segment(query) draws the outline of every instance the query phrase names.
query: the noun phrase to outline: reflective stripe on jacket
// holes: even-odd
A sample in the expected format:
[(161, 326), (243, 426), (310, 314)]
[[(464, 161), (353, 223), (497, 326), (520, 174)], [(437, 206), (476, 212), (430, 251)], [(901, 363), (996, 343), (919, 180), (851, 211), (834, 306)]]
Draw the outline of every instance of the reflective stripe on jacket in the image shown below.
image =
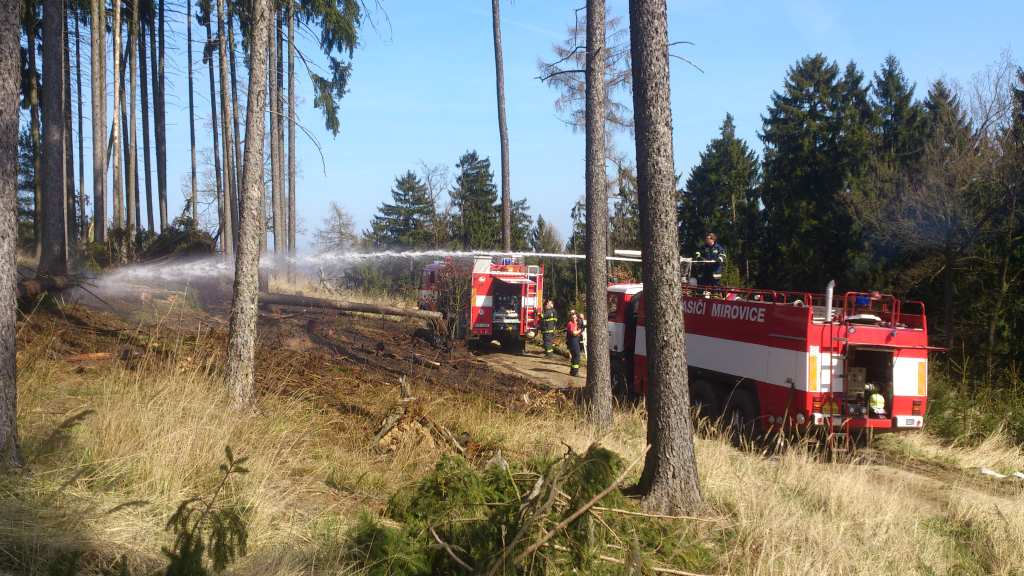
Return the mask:
[(553, 309), (552, 310), (543, 312), (541, 323), (541, 328), (543, 333), (554, 333), (557, 328), (558, 320), (557, 315)]

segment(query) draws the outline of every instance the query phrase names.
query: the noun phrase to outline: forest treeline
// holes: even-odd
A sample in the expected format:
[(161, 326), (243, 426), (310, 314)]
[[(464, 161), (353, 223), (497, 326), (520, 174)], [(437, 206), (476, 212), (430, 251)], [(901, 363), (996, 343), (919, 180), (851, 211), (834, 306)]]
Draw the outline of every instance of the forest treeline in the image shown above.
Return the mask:
[[(60, 274), (71, 264), (104, 265), (133, 261), (161, 234), (206, 228), (211, 236), (205, 240), (227, 255), (237, 250), (245, 144), (246, 86), (255, 51), (267, 59), (268, 189), (263, 202), (267, 218), (267, 244), (276, 253), (296, 253), (296, 183), (297, 75), (304, 75), (315, 107), (322, 112), (325, 130), (336, 135), (340, 128), (340, 101), (346, 93), (359, 26), (366, 17), (361, 2), (273, 2), (268, 41), (257, 47), (251, 40), (252, 16), (250, 3), (221, 0), (168, 0), (64, 1), (22, 0), (20, 14), (20, 104), (22, 111), (18, 141), (18, 238), (21, 249), (33, 252), (44, 272)], [(186, 175), (167, 175), (167, 80), (175, 89), (175, 101), (187, 87), (190, 169)], [(181, 214), (169, 214), (168, 197), (171, 179), (180, 176), (186, 203)], [(169, 63), (175, 74), (168, 74), (168, 44), (185, 45), (185, 62)], [(304, 53), (297, 42), (309, 38), (321, 53)], [(45, 153), (44, 134), (56, 140), (55, 155)], [(87, 134), (91, 138), (92, 159), (84, 158)], [(198, 99), (209, 101), (209, 110), (199, 110)], [(187, 148), (174, 146), (173, 154), (184, 154)]]

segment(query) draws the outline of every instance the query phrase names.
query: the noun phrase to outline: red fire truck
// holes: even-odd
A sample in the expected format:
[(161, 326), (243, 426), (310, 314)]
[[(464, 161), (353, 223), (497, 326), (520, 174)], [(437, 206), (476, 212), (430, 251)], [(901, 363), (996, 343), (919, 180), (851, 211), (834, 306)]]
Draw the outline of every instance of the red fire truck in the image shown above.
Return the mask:
[[(704, 415), (713, 419), (721, 416), (735, 427), (751, 431), (784, 428), (822, 427), (845, 432), (867, 429), (890, 430), (922, 428), (927, 404), (927, 365), (929, 349), (924, 304), (916, 301), (901, 301), (890, 294), (847, 292), (834, 301), (831, 283), (825, 294), (711, 287), (684, 286), (683, 302), (691, 402)], [(643, 394), (647, 388), (646, 347), (642, 284), (612, 284), (608, 289), (609, 337), (615, 386), (634, 394)], [(885, 401), (882, 412), (870, 403), (874, 394), (881, 394)]]
[[(525, 265), (516, 257), (480, 255), (473, 258), (471, 268), (466, 262), (453, 259), (435, 262), (424, 267), (422, 271), (419, 304), (420, 308), (458, 314), (456, 335), (460, 337), (476, 337), (483, 340), (498, 340), (504, 348), (523, 351), (527, 337), (531, 339), (539, 326), (541, 311), (544, 273), (542, 265)], [(445, 302), (445, 298), (457, 301)]]

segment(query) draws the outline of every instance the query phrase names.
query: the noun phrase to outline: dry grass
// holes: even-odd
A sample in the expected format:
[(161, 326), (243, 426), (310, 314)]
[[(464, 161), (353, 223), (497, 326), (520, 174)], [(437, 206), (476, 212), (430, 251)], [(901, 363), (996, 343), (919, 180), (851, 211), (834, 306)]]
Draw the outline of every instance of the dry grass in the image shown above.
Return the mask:
[[(160, 548), (171, 541), (163, 525), (179, 500), (210, 489), (226, 444), (249, 459), (250, 474), (232, 482), (228, 499), (249, 509), (250, 554), (231, 570), (237, 574), (343, 573), (344, 533), (363, 509), (378, 510), (395, 489), (415, 480), (432, 467), (441, 450), (406, 443), (389, 455), (370, 450), (364, 437), (350, 433), (355, 416), (322, 409), (303, 397), (266, 394), (250, 414), (233, 413), (221, 384), (219, 344), (210, 334), (199, 332), (198, 341), (179, 337), (163, 344), (172, 350), (166, 356), (148, 355), (135, 369), (113, 362), (80, 371), (53, 355), (55, 334), (42, 335), (19, 349), (19, 422), (30, 467), (25, 475), (0, 479), (0, 567), (27, 574), (47, 574), (53, 558), (70, 551), (83, 551), (95, 569), (124, 554), (135, 568), (155, 569), (161, 564)], [(773, 457), (735, 449), (723, 437), (700, 438), (697, 451), (710, 522), (700, 524), (699, 534), (718, 553), (720, 574), (1022, 574), (1024, 567), (1024, 499), (942, 477), (876, 464), (823, 462), (815, 453), (795, 448)], [(481, 399), (454, 395), (424, 406), (428, 416), (481, 442), (500, 447), (509, 460), (563, 453), (566, 444), (579, 451), (597, 440), (630, 460), (641, 451), (645, 426), (643, 409), (620, 410), (611, 431), (600, 435), (573, 416), (549, 407), (526, 412), (499, 408)], [(1022, 467), (1022, 451), (998, 436), (976, 448), (945, 448), (922, 433), (899, 438), (913, 453), (959, 466)]]
[(334, 300), (361, 302), (376, 305), (415, 309), (416, 305), (415, 299), (388, 293), (340, 289), (321, 285), (319, 281), (309, 277), (298, 275), (289, 280), (285, 274), (280, 274), (271, 278), (270, 285), (270, 292), (289, 294), (297, 294)]

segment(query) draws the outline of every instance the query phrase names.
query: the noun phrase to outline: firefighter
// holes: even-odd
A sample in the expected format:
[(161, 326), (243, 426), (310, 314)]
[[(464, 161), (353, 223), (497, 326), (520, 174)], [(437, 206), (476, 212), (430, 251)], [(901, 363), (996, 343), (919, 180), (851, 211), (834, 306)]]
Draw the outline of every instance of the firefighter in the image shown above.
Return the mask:
[(555, 311), (553, 302), (549, 299), (545, 304), (541, 322), (541, 329), (545, 356), (550, 356), (554, 350), (554, 337), (558, 322), (557, 315)]
[(705, 245), (695, 253), (695, 260), (704, 261), (700, 263), (698, 268), (699, 272), (697, 279), (699, 285), (706, 286), (721, 286), (722, 271), (726, 256), (726, 251), (717, 241), (717, 235), (713, 232), (707, 232), (705, 239)]
[(581, 335), (582, 333), (581, 324), (575, 310), (571, 310), (569, 320), (566, 326), (566, 343), (570, 352), (570, 376), (578, 376), (580, 364), (581, 346)]
[(872, 386), (868, 386), (865, 390), (870, 392), (868, 399), (868, 405), (870, 416), (876, 418), (886, 418), (885, 401), (884, 397), (878, 389)]

